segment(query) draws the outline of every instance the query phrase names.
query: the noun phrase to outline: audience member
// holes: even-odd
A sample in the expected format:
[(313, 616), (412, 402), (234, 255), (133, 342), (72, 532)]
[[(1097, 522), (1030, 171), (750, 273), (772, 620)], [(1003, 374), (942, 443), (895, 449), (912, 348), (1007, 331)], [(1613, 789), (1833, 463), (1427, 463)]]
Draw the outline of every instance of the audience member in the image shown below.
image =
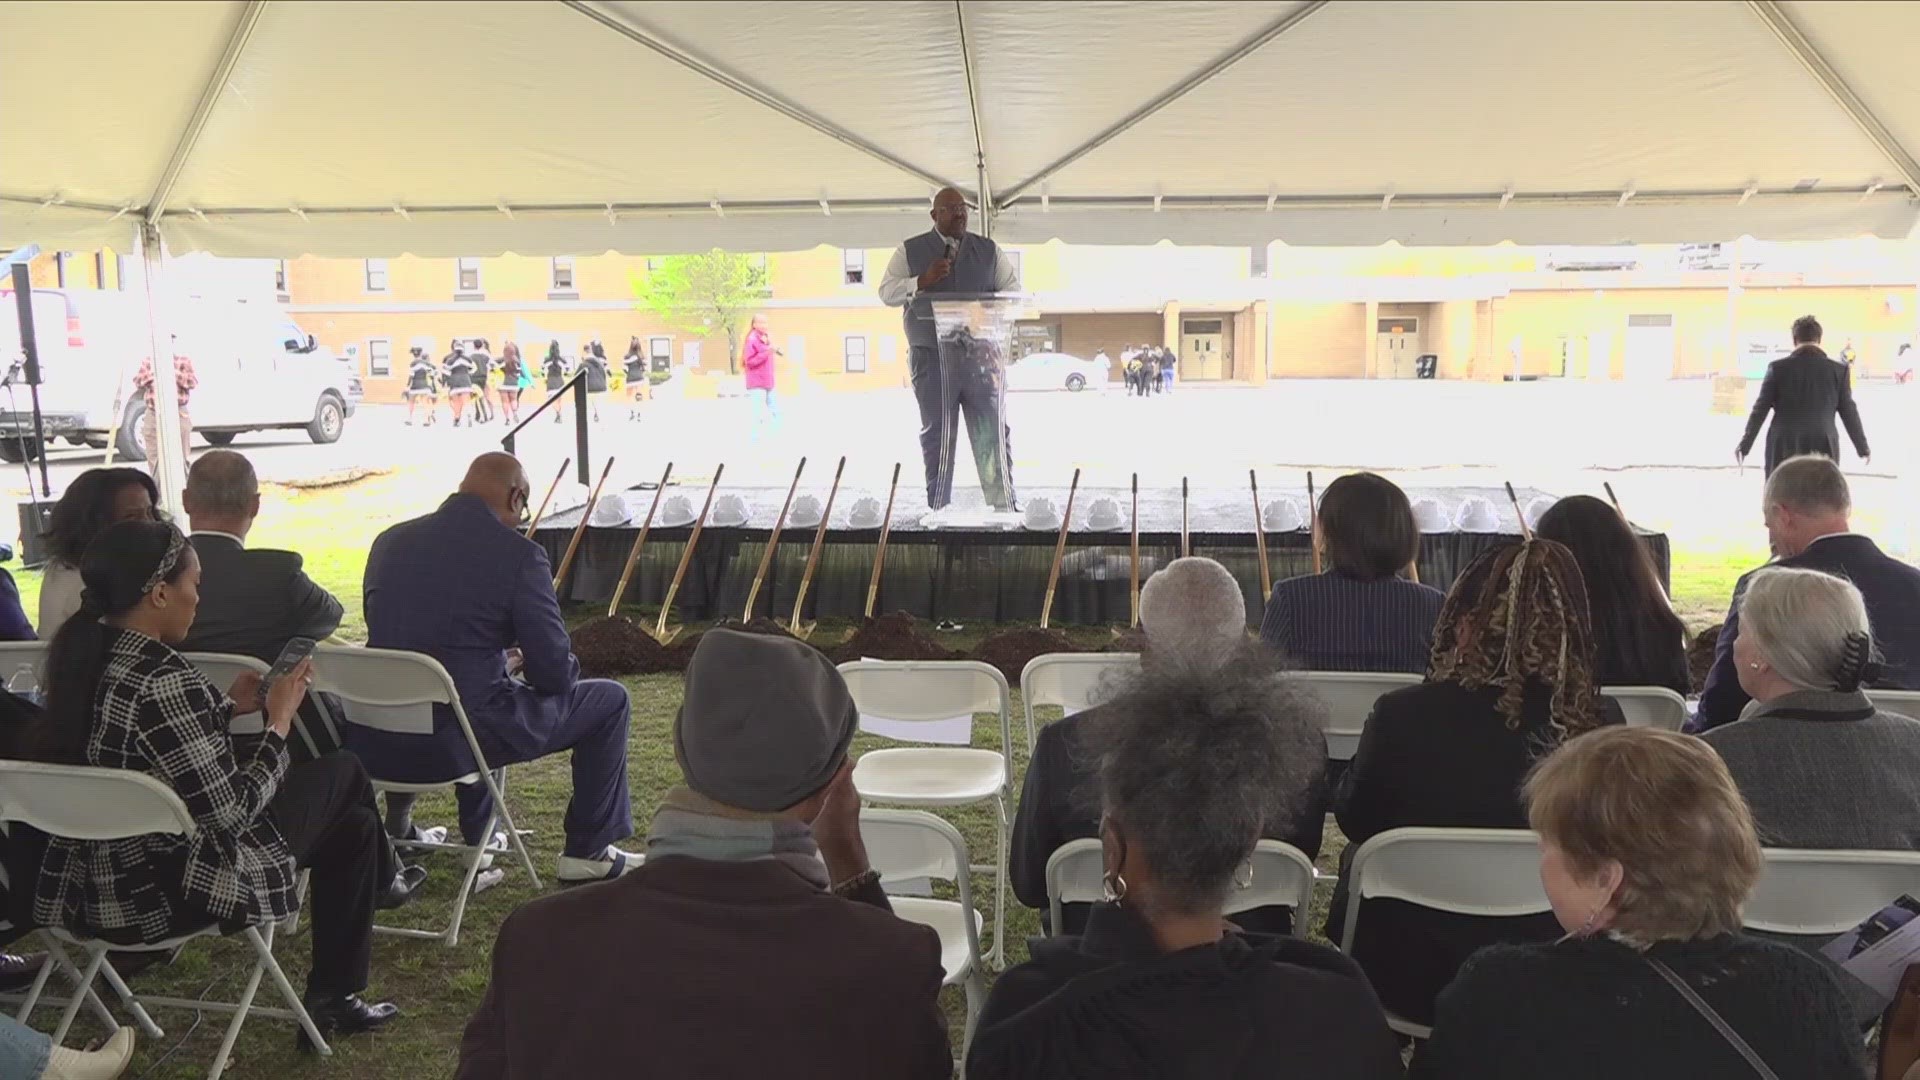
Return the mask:
[(703, 636), (686, 671), (683, 703), (674, 725), (674, 747), (685, 783), (668, 791), (651, 827), (645, 865), (617, 882), (541, 897), (508, 916), (497, 937), (487, 995), (467, 1026), (457, 1075), (462, 1080), (530, 1080), (537, 1077), (735, 1077), (812, 1076), (880, 1080), (945, 1079), (952, 1069), (946, 1024), (937, 1001), (943, 976), (937, 935), (893, 916), (864, 848), (848, 750), (859, 719), (852, 697), (834, 666), (810, 646), (793, 640), (715, 628)]
[(1321, 498), (1314, 541), (1322, 548), (1327, 571), (1276, 583), (1264, 614), (1259, 636), (1310, 670), (1420, 673), (1425, 668), (1436, 621), (1445, 598), (1440, 590), (1398, 577), (1419, 555), (1420, 535), (1407, 497), (1395, 484), (1373, 473), (1352, 473), (1332, 481)]
[(1542, 838), (1541, 877), (1564, 937), (1553, 943), (1493, 945), (1475, 955), (1441, 996), (1432, 1038), (1419, 1049), (1411, 1069), (1414, 1080), (1695, 1080), (1700, 1077), (1858, 1078), (1864, 1076), (1863, 1044), (1839, 980), (1817, 956), (1741, 934), (1741, 908), (1761, 872), (1761, 852), (1745, 802), (1719, 759), (1696, 739), (1650, 728), (1618, 728), (1581, 735), (1544, 761), (1526, 783), (1530, 823)]
[(1755, 575), (1744, 596), (1734, 657), (1741, 686), (1752, 699), (1738, 722), (1713, 729), (1704, 736), (1724, 760), (1751, 808), (1763, 841), (1770, 846), (1833, 849), (1920, 850), (1920, 721), (1878, 710), (1860, 687), (1877, 667), (1866, 607), (1859, 591), (1847, 581), (1810, 569), (1769, 569)]
[[(517, 459), (496, 451), (474, 459), (457, 493), (433, 513), (392, 526), (374, 539), (364, 576), (364, 607), (370, 646), (423, 652), (439, 661), (451, 675), (488, 766), (497, 768), (571, 750), (572, 792), (565, 820), (565, 842), (555, 875), (565, 884), (618, 877), (637, 864), (637, 856), (613, 845), (633, 833), (627, 782), (628, 694), (613, 680), (582, 679), (553, 587), (552, 567), (544, 550), (515, 528), (528, 508), (530, 485)], [(471, 752), (450, 710), (437, 709), (433, 739), (350, 725), (343, 738), (379, 778), (401, 782), (430, 783), (472, 772)], [(482, 784), (458, 787), (459, 825), (467, 844), (492, 843), (493, 802)], [(411, 834), (410, 799), (389, 798), (388, 830), (397, 837)]]
[[(1874, 685), (1900, 689), (1920, 689), (1920, 569), (1883, 554), (1869, 537), (1850, 531), (1851, 495), (1840, 467), (1827, 457), (1808, 454), (1783, 461), (1767, 480), (1763, 516), (1777, 566), (1817, 570), (1845, 577), (1861, 591), (1883, 661)], [(1714, 663), (1701, 696), (1695, 723), (1704, 730), (1735, 721), (1750, 699), (1740, 683), (1734, 657), (1743, 595), (1757, 571), (1743, 576), (1736, 584), (1730, 611), (1721, 629)]]
[[(1032, 909), (1048, 907), (1045, 870), (1050, 855), (1067, 841), (1099, 836), (1098, 764), (1086, 748), (1086, 740), (1107, 713), (1107, 706), (1097, 706), (1039, 729), (1025, 777), (1010, 847), (1010, 882), (1018, 899)], [(1150, 577), (1140, 595), (1141, 618), (1148, 645), (1142, 662), (1156, 669), (1206, 671), (1245, 653), (1267, 653), (1247, 639), (1244, 597), (1239, 583), (1218, 563), (1206, 558), (1182, 558)], [(1324, 779), (1325, 741), (1316, 728), (1295, 769), (1303, 778), (1303, 793), (1292, 814), (1268, 819), (1263, 835), (1292, 844), (1313, 858), (1319, 853), (1328, 799)], [(1247, 928), (1288, 932), (1294, 914), (1283, 907), (1242, 912), (1234, 921)], [(1088, 904), (1069, 904), (1064, 907), (1062, 933), (1078, 932), (1085, 922)], [(1261, 671), (1259, 678), (1276, 692), (1275, 710), (1292, 705), (1292, 694), (1278, 683), (1278, 671)]]
[[(1534, 760), (1565, 739), (1623, 719), (1617, 704), (1601, 696), (1593, 676), (1594, 650), (1584, 587), (1572, 552), (1555, 542), (1538, 539), (1486, 552), (1469, 565), (1446, 597), (1425, 682), (1381, 697), (1366, 724), (1354, 757), (1336, 795), (1335, 815), (1353, 854), (1366, 840), (1390, 829), (1407, 826), (1526, 828), (1519, 788)], [(1366, 900), (1352, 952), (1391, 1011), (1414, 1022), (1429, 1023), (1435, 996), (1473, 951), (1496, 941), (1551, 935), (1550, 922), (1542, 917), (1486, 918), (1445, 914), (1393, 899)], [(1329, 914), (1328, 935), (1335, 938), (1345, 925), (1345, 873)]]
[(0, 1012), (0, 1076), (13, 1080), (113, 1080), (124, 1072), (133, 1055), (135, 1038), (132, 1028), (120, 1027), (97, 1051), (78, 1051), (54, 1045), (51, 1038)]
[(38, 639), (33, 626), (25, 613), (17, 584), (9, 571), (0, 568), (0, 641), (30, 641)]
[[(173, 649), (194, 621), (202, 570), (184, 536), (166, 522), (111, 525), (90, 545), (82, 562), (83, 606), (54, 636), (47, 660), (48, 706), (25, 740), (35, 759), (144, 772), (176, 791), (199, 826), (192, 836), (153, 834), (108, 841), (51, 838), (38, 877), (33, 916), (39, 924), (87, 928), (110, 940), (154, 942), (214, 923), (280, 921), (297, 910), (296, 869), (312, 870), (311, 966), (304, 1001), (322, 1032), (364, 1032), (384, 1025), (399, 1012), (391, 1003), (369, 1004), (357, 996), (367, 986), (374, 910), (406, 902), (420, 881), (405, 878), (381, 829), (370, 783), (357, 758), (341, 752), (290, 768), (285, 742), (296, 707), (312, 683), (311, 659), (270, 684), (247, 672), (224, 694)], [(231, 718), (259, 710), (266, 712), (266, 732), (243, 743), (229, 733)]]
[(118, 522), (154, 520), (159, 497), (157, 486), (147, 473), (129, 467), (87, 469), (71, 482), (53, 508), (46, 536), (50, 557), (44, 571), (38, 607), (39, 637), (49, 640), (81, 605), (82, 582), (79, 568), (88, 546), (101, 531)]
[(1106, 902), (1094, 906), (1082, 934), (1036, 940), (1030, 960), (1005, 972), (993, 985), (966, 1060), (968, 1078), (1183, 1077), (1231, 1080), (1278, 1075), (1368, 1080), (1400, 1077), (1401, 1059), (1378, 1002), (1356, 964), (1331, 948), (1288, 936), (1232, 933), (1221, 912), (1235, 889), (1248, 885), (1255, 842), (1309, 794), (1323, 740), (1306, 699), (1277, 694), (1264, 664), (1243, 660), (1206, 671), (1202, 665), (1156, 666), (1104, 708), (1104, 720), (1089, 733), (1099, 761)]
[[(260, 508), (257, 476), (248, 458), (233, 450), (216, 449), (205, 452), (189, 469), (182, 502), (190, 523), (189, 541), (201, 562), (202, 580), (197, 615), (180, 650), (247, 655), (271, 664), (292, 638), (324, 639), (336, 632), (344, 613), (339, 601), (304, 573), (302, 555), (289, 551), (247, 547), (247, 539)], [(316, 695), (309, 695), (300, 706), (300, 721), (310, 738), (328, 739)], [(303, 743), (294, 743), (296, 755), (305, 753)]]
[(1586, 587), (1597, 656), (1594, 678), (1602, 686), (1661, 686), (1687, 696), (1691, 691), (1684, 624), (1675, 613), (1644, 543), (1616, 509), (1595, 497), (1581, 495), (1560, 499), (1540, 518), (1533, 532), (1538, 538), (1562, 543), (1573, 553)]

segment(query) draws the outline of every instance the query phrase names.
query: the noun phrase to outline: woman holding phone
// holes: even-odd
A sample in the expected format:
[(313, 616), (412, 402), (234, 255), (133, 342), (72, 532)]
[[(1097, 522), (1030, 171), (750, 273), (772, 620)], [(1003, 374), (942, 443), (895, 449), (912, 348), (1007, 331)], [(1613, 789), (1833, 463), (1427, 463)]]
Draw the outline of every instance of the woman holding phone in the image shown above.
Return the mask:
[[(27, 755), (42, 761), (140, 771), (168, 785), (181, 798), (199, 826), (192, 838), (158, 833), (107, 841), (51, 839), (34, 892), (35, 921), (150, 943), (216, 923), (278, 922), (297, 910), (296, 871), (312, 870), (312, 964), (303, 1001), (321, 1032), (348, 1034), (380, 1028), (399, 1013), (394, 1004), (365, 1002), (375, 907), (396, 907), (410, 899), (426, 875), (419, 867), (402, 870), (383, 829), (366, 771), (352, 754), (334, 753), (290, 767), (287, 733), (314, 677), (311, 658), (278, 667), (286, 673), (268, 682), (248, 672), (223, 693), (174, 649), (193, 624), (199, 597), (199, 559), (178, 529), (165, 521), (125, 522), (104, 530), (88, 547), (81, 563), (82, 607), (53, 638), (46, 663), (48, 706), (25, 733)], [(265, 712), (265, 731), (257, 737), (230, 734), (233, 717)]]

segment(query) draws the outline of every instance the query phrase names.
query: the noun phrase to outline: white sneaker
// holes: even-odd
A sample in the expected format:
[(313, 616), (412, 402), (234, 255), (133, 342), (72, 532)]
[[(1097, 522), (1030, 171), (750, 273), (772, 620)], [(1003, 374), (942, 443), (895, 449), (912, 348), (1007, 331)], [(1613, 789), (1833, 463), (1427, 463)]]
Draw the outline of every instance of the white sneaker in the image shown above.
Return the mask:
[(555, 875), (563, 887), (615, 879), (643, 864), (645, 855), (624, 851), (610, 844), (597, 857), (581, 858), (562, 855), (558, 858)]
[(48, 1063), (42, 1075), (48, 1080), (112, 1080), (122, 1074), (133, 1056), (135, 1038), (133, 1028), (121, 1027), (100, 1049), (90, 1052), (81, 1052), (57, 1046), (51, 1048)]

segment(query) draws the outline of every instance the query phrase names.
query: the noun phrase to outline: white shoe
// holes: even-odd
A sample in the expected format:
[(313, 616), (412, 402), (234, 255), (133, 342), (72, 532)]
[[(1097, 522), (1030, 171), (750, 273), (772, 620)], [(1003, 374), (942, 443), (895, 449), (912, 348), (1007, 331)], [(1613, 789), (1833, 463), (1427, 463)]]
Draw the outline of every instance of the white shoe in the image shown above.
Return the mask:
[(625, 851), (609, 844), (597, 857), (581, 858), (562, 855), (557, 860), (555, 876), (563, 886), (576, 885), (614, 879), (639, 867), (644, 861), (644, 855)]
[(134, 1051), (135, 1033), (131, 1027), (120, 1027), (99, 1050), (88, 1052), (77, 1051), (58, 1046), (52, 1047), (46, 1068), (41, 1075), (47, 1080), (113, 1080), (121, 1075), (131, 1060)]

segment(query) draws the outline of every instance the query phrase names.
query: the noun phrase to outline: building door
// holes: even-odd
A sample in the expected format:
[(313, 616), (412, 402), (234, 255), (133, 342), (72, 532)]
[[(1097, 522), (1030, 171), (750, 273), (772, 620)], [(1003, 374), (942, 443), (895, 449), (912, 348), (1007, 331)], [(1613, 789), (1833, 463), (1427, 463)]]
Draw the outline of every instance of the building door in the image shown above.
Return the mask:
[(1671, 379), (1675, 367), (1676, 337), (1673, 316), (1669, 314), (1652, 315), (1629, 315), (1625, 334), (1623, 373), (1628, 381), (1650, 381)]
[(1409, 316), (1379, 318), (1377, 328), (1376, 375), (1382, 378), (1415, 378), (1418, 352), (1418, 318)]
[(1182, 381), (1191, 380), (1217, 381), (1227, 378), (1226, 361), (1223, 346), (1223, 320), (1217, 319), (1183, 320), (1180, 356), (1179, 375)]

